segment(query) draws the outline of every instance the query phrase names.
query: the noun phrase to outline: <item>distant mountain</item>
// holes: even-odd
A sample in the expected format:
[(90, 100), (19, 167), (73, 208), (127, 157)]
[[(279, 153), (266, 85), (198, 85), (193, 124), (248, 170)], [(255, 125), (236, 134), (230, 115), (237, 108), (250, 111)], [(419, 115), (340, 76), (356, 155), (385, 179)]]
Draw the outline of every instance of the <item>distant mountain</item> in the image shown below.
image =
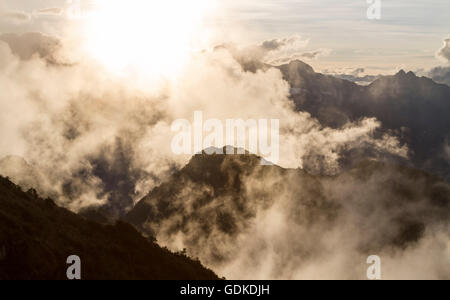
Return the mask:
[(450, 86), (439, 84), (426, 77), (417, 77), (414, 73), (401, 71), (394, 76), (382, 76), (367, 86), (361, 86), (349, 81), (314, 72), (312, 67), (300, 61), (294, 61), (289, 64), (278, 67), (291, 87), (291, 96), (296, 105), (297, 110), (308, 112), (326, 126), (339, 127), (350, 121), (354, 121), (368, 117), (374, 117), (382, 122), (382, 131), (395, 135), (402, 142), (408, 145), (412, 162), (414, 166), (437, 174), (450, 180), (450, 158), (448, 152), (450, 137)]
[[(301, 170), (284, 169), (277, 166), (260, 166), (260, 158), (253, 155), (214, 155), (198, 154), (185, 167), (160, 186), (154, 189), (131, 210), (125, 219), (145, 233), (156, 236), (163, 244), (186, 247), (189, 254), (200, 258), (207, 266), (217, 271), (232, 266), (247, 264), (249, 275), (244, 275), (245, 271), (237, 272), (237, 278), (296, 278), (293, 273), (302, 271), (304, 267), (318, 259), (317, 264), (330, 260), (336, 253), (348, 253), (346, 258), (364, 261), (370, 253), (391, 253), (415, 255), (410, 249), (415, 249), (427, 241), (433, 240), (433, 234), (448, 236), (450, 221), (450, 185), (422, 171), (370, 161), (363, 162), (353, 169), (333, 177), (312, 176)], [(361, 275), (352, 273), (353, 261), (341, 276), (358, 279)], [(437, 267), (435, 277), (450, 278), (449, 270)], [(449, 254), (444, 252), (431, 259), (450, 259)], [(258, 275), (257, 266), (269, 273)]]
[(218, 278), (213, 272), (204, 268), (198, 261), (194, 261), (181, 254), (175, 254), (161, 248), (152, 241), (145, 238), (131, 226), (122, 222), (113, 225), (103, 225), (93, 222), (57, 206), (49, 199), (40, 199), (32, 189), (26, 193), (7, 179), (0, 177), (0, 280), (9, 279), (66, 279), (66, 260), (69, 255), (78, 255), (81, 259), (82, 279), (181, 279), (192, 280), (203, 279), (207, 280)]

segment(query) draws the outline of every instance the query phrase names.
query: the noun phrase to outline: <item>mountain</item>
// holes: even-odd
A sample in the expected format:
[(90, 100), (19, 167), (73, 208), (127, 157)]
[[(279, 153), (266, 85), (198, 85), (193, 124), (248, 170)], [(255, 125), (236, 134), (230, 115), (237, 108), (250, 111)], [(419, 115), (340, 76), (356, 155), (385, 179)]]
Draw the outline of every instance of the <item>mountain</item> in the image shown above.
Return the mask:
[[(222, 231), (231, 233), (236, 230), (232, 216), (238, 213), (243, 217), (251, 215), (248, 205), (256, 200), (247, 199), (243, 193), (243, 183), (240, 176), (249, 176), (259, 172), (264, 173), (274, 169), (280, 172), (285, 172), (278, 166), (261, 166), (261, 159), (253, 155), (207, 155), (203, 153), (194, 156), (184, 168), (177, 172), (166, 182), (153, 190), (134, 207), (124, 219), (150, 235), (157, 234), (148, 226), (148, 222), (155, 225), (162, 223), (166, 218), (179, 215), (182, 219), (174, 228), (168, 229), (172, 231), (185, 230), (188, 222), (199, 217), (197, 209), (192, 210), (188, 216), (184, 210), (185, 204), (192, 200), (191, 206), (200, 208), (214, 202), (218, 198), (222, 199), (220, 205), (212, 207), (209, 213), (213, 214), (216, 221), (216, 226)], [(209, 229), (204, 225), (205, 235), (208, 235)], [(208, 222), (212, 221), (204, 219)]]
[(382, 76), (367, 86), (361, 86), (352, 82), (315, 72), (312, 67), (300, 61), (294, 61), (288, 64), (279, 67), (284, 77), (289, 83), (291, 87), (291, 97), (295, 103), (297, 110), (308, 112), (324, 125), (336, 128), (340, 127), (349, 121), (355, 121), (369, 117), (376, 117), (382, 124), (381, 131), (391, 133), (410, 148), (410, 157), (414, 167), (426, 170), (450, 180), (450, 159), (449, 155), (450, 123), (450, 86), (439, 84), (426, 77), (417, 77), (414, 73), (401, 71), (393, 76)]
[(26, 193), (6, 178), (0, 177), (0, 280), (9, 279), (51, 279), (62, 280), (66, 279), (67, 259), (69, 255), (78, 255), (81, 259), (82, 279), (206, 279), (219, 279), (213, 272), (204, 268), (198, 261), (194, 261), (188, 258), (183, 254), (174, 254), (165, 249), (161, 248), (151, 240), (145, 238), (131, 226), (123, 222), (118, 222), (114, 225), (103, 225), (90, 221), (67, 210), (56, 206), (52, 200), (39, 198), (33, 189)]
[[(435, 260), (448, 261), (450, 257), (446, 249), (450, 232), (450, 185), (423, 171), (371, 161), (363, 162), (353, 169), (334, 177), (314, 176), (300, 170), (284, 169), (277, 166), (261, 166), (259, 158), (253, 155), (207, 155), (203, 153), (193, 157), (185, 167), (160, 186), (154, 189), (129, 212), (125, 220), (147, 234), (155, 236), (161, 243), (173, 248), (185, 247), (190, 255), (200, 258), (203, 263), (230, 278), (237, 279), (259, 278), (282, 279), (311, 278), (312, 274), (301, 275), (312, 265), (319, 270), (322, 266), (324, 274), (319, 278), (364, 278), (365, 274), (359, 273), (356, 262), (365, 262), (367, 256), (377, 252), (386, 260), (396, 256), (400, 262), (400, 257), (419, 259), (418, 249), (429, 249), (434, 254), (427, 258), (420, 258), (424, 265), (436, 265)], [(432, 275), (423, 273), (425, 277), (450, 278), (449, 268), (436, 266), (431, 268), (436, 273)], [(346, 272), (339, 273), (334, 261)], [(410, 274), (393, 276), (402, 278), (415, 275)], [(323, 266), (324, 261), (330, 262), (329, 266)], [(396, 271), (405, 271), (404, 266)]]

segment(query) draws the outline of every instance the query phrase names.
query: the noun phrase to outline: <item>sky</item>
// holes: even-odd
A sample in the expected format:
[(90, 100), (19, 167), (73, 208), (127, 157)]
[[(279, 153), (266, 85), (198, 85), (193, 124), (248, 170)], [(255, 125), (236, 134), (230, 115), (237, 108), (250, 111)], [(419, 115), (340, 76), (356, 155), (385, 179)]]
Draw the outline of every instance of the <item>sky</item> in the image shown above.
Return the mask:
[[(327, 54), (309, 62), (315, 68), (322, 71), (344, 70), (355, 68), (364, 68), (369, 73), (388, 73), (404, 69), (410, 70), (429, 69), (442, 64), (435, 55), (450, 32), (450, 2), (446, 0), (381, 0), (381, 20), (369, 20), (367, 16), (369, 5), (366, 0), (225, 0), (209, 0), (215, 3), (214, 10), (209, 11), (205, 23), (207, 27), (215, 29), (214, 43), (232, 42), (240, 44), (253, 44), (272, 39), (298, 35), (308, 42), (305, 51), (313, 51), (319, 49), (328, 49)], [(53, 9), (44, 14), (35, 14), (40, 10), (50, 8), (67, 8), (69, 4), (64, 0), (1, 0), (0, 10), (16, 17), (15, 22), (3, 15), (0, 21), (0, 33), (38, 31), (53, 35), (62, 35), (63, 24), (68, 25), (66, 16), (52, 16)], [(90, 7), (93, 0), (81, 0), (83, 7)], [(180, 13), (175, 6), (172, 11), (176, 14)], [(127, 18), (118, 22), (127, 23)]]

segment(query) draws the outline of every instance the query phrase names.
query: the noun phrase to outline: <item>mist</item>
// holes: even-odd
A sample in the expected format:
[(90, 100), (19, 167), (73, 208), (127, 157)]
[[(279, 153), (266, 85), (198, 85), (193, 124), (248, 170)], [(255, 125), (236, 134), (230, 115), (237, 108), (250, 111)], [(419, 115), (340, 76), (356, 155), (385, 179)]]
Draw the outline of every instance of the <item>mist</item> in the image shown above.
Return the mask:
[(232, 279), (366, 279), (367, 257), (375, 254), (381, 258), (383, 269), (383, 279), (449, 279), (449, 222), (450, 186), (423, 172), (372, 161), (363, 162), (353, 169), (336, 176), (313, 176), (301, 170), (286, 169), (258, 165), (258, 157), (246, 156), (213, 156), (198, 155), (192, 159), (188, 166), (141, 201), (127, 218), (145, 232), (155, 236), (159, 243), (175, 250), (186, 249), (192, 257), (197, 257), (221, 276)]
[[(294, 102), (290, 99), (291, 89), (279, 69), (267, 65), (263, 68), (248, 69), (245, 51), (220, 47), (194, 54), (174, 80), (164, 79), (149, 82), (112, 72), (89, 58), (76, 56), (61, 42), (48, 37), (30, 44), (20, 42), (21, 36), (0, 40), (0, 81), (3, 89), (0, 95), (1, 129), (0, 172), (25, 188), (35, 188), (41, 196), (53, 198), (62, 206), (78, 212), (88, 209), (98, 209), (112, 219), (123, 217), (150, 192), (169, 184), (174, 197), (161, 199), (146, 198), (159, 217), (144, 224), (144, 232), (154, 235), (160, 244), (174, 250), (187, 249), (189, 255), (198, 258), (222, 276), (233, 279), (365, 279), (366, 257), (374, 254), (382, 257), (385, 279), (448, 279), (449, 245), (448, 184), (400, 169), (387, 167), (370, 160), (387, 155), (408, 159), (408, 149), (391, 135), (376, 133), (382, 123), (371, 117), (331, 128), (322, 124), (308, 113), (296, 110)], [(249, 166), (233, 156), (224, 158), (214, 178), (227, 192), (219, 194), (215, 185), (187, 178), (172, 183), (173, 176), (200, 158), (173, 154), (171, 150), (172, 122), (179, 119), (193, 120), (194, 111), (202, 111), (205, 119), (280, 119), (280, 166)], [(352, 172), (343, 168), (342, 162), (346, 153), (360, 153), (352, 158), (357, 166)], [(171, 214), (159, 212), (160, 203), (165, 203), (177, 213)], [(273, 40), (270, 49), (276, 49), (289, 40)], [(365, 166), (356, 164), (361, 158), (369, 159)], [(252, 53), (248, 60), (256, 60)]]
[(62, 205), (75, 211), (90, 207), (105, 207), (107, 213), (114, 217), (123, 215), (142, 197), (176, 170), (186, 164), (191, 157), (174, 155), (170, 149), (171, 139), (175, 134), (169, 129), (172, 122), (180, 118), (192, 120), (194, 110), (203, 111), (205, 118), (224, 119), (280, 119), (280, 166), (296, 168), (307, 165), (319, 172), (334, 174), (339, 171), (340, 152), (363, 146), (379, 151), (405, 157), (408, 151), (391, 136), (376, 138), (373, 133), (380, 125), (374, 118), (346, 124), (342, 128), (334, 129), (323, 126), (308, 114), (294, 111), (294, 105), (289, 98), (289, 84), (283, 79), (280, 71), (274, 68), (253, 72), (245, 71), (229, 50), (222, 48), (195, 54), (175, 80), (164, 80), (148, 82), (110, 72), (101, 65), (88, 58), (79, 58), (77, 51), (65, 46), (63, 41), (49, 43), (54, 38), (46, 37), (31, 43), (22, 43), (23, 35), (1, 42), (0, 79), (4, 88), (1, 97), (1, 156), (15, 155), (25, 159), (28, 165), (22, 175), (16, 170), (13, 179), (20, 182), (29, 175), (28, 168), (33, 168), (34, 186), (43, 196), (52, 196)]

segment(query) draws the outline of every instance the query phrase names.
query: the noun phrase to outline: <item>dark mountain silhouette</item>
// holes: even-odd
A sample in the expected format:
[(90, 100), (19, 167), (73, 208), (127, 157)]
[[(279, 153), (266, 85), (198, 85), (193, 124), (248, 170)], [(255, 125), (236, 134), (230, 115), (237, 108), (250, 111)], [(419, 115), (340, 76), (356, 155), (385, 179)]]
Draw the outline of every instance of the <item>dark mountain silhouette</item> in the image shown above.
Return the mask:
[(78, 255), (81, 259), (82, 279), (187, 279), (194, 280), (199, 279), (212, 280), (218, 278), (213, 272), (204, 268), (198, 261), (194, 261), (188, 258), (183, 254), (175, 254), (161, 248), (151, 240), (145, 238), (131, 226), (123, 222), (118, 222), (114, 225), (102, 225), (88, 220), (65, 209), (56, 206), (52, 200), (39, 198), (33, 189), (26, 193), (6, 178), (0, 177), (0, 279), (66, 279), (67, 257), (71, 255)]
[(282, 168), (275, 166), (261, 166), (261, 158), (254, 155), (214, 155), (198, 154), (193, 157), (187, 166), (177, 172), (165, 183), (153, 190), (128, 213), (124, 219), (145, 232), (155, 234), (146, 227), (147, 222), (158, 224), (168, 217), (178, 215), (183, 216), (183, 221), (170, 231), (184, 230), (185, 222), (189, 222), (189, 218), (196, 218), (199, 211), (194, 210), (190, 216), (185, 216), (184, 203), (187, 199), (180, 198), (185, 190), (198, 187), (197, 194), (192, 205), (199, 208), (213, 202), (216, 198), (224, 197), (230, 201), (223, 206), (216, 207), (211, 212), (214, 216), (213, 220), (204, 220), (208, 222), (215, 220), (219, 228), (226, 232), (233, 232), (235, 227), (231, 216), (236, 212), (250, 217), (251, 213), (247, 208), (254, 200), (245, 198), (243, 191), (244, 186), (241, 177), (245, 175), (249, 176), (257, 172), (265, 173), (275, 168), (279, 172), (286, 172)]
[(450, 180), (450, 160), (447, 151), (450, 134), (450, 86), (439, 84), (426, 77), (418, 77), (412, 72), (406, 73), (402, 71), (393, 76), (383, 76), (367, 86), (361, 86), (351, 82), (315, 72), (312, 67), (300, 61), (294, 61), (289, 64), (278, 67), (291, 86), (291, 96), (296, 105), (297, 110), (308, 112), (326, 126), (339, 127), (350, 121), (354, 121), (369, 117), (376, 117), (382, 124), (381, 132), (388, 132), (398, 137), (401, 142), (408, 145), (410, 152), (410, 157), (414, 167), (432, 172)]
[[(419, 170), (371, 161), (363, 162), (353, 169), (333, 177), (312, 176), (301, 170), (284, 169), (277, 166), (260, 166), (260, 158), (253, 155), (214, 155), (198, 154), (184, 168), (159, 187), (154, 189), (131, 210), (125, 219), (143, 232), (165, 240), (181, 239), (190, 254), (198, 257), (207, 265), (213, 268), (225, 265), (240, 255), (245, 250), (237, 246), (239, 239), (248, 234), (248, 245), (258, 244), (250, 241), (253, 237), (248, 231), (258, 220), (257, 216), (276, 207), (288, 207), (283, 222), (288, 229), (276, 237), (282, 240), (275, 251), (280, 258), (274, 272), (285, 272), (289, 262), (298, 267), (324, 252), (324, 239), (337, 231), (343, 235), (352, 232), (348, 238), (355, 241), (355, 251), (363, 255), (389, 250), (402, 252), (419, 243), (430, 233), (441, 230), (441, 225), (448, 229), (450, 217), (450, 186), (436, 177)], [(256, 256), (260, 249), (252, 249)], [(260, 247), (265, 250), (264, 242)], [(262, 263), (254, 260), (253, 264)], [(450, 276), (444, 272), (442, 276)], [(296, 237), (291, 236), (296, 231)], [(301, 232), (307, 232), (302, 237)], [(338, 249), (343, 244), (337, 244)]]

